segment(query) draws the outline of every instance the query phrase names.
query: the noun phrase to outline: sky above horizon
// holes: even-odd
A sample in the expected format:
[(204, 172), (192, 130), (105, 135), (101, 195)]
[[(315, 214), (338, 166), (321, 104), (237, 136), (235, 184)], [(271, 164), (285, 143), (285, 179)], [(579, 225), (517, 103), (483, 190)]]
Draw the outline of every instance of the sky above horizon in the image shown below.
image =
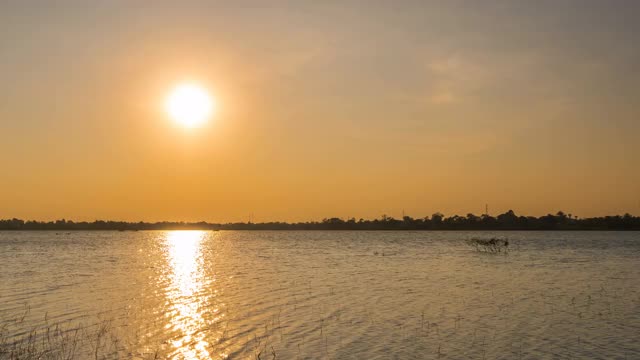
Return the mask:
[[(137, 221), (181, 220), (232, 221), (306, 220), (338, 217), (425, 216), (438, 211), (447, 215), (482, 214), (486, 203), (492, 215), (512, 209), (519, 214), (540, 215), (560, 210), (580, 216), (640, 213), (640, 45), (640, 2), (628, 0), (502, 1), (151, 1), (9, 1), (0, 3), (0, 150), (3, 164), (0, 182), (0, 218), (93, 220), (98, 218)], [(187, 129), (176, 126), (163, 111), (163, 100), (174, 85), (186, 80), (198, 82), (211, 91), (218, 104), (218, 112), (203, 127)]]

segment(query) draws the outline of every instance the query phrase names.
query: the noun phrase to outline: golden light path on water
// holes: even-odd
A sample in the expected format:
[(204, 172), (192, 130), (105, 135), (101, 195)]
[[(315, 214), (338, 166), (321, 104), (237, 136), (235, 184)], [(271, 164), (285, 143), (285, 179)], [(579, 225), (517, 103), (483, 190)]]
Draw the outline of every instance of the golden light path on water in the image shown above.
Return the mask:
[(171, 290), (167, 294), (170, 310), (167, 314), (169, 322), (165, 327), (182, 335), (171, 342), (175, 350), (173, 358), (186, 359), (206, 359), (211, 358), (208, 348), (210, 344), (207, 342), (204, 330), (207, 324), (202, 312), (204, 298), (202, 296), (205, 278), (203, 267), (202, 243), (206, 237), (207, 231), (185, 231), (167, 231), (166, 242), (170, 272)]

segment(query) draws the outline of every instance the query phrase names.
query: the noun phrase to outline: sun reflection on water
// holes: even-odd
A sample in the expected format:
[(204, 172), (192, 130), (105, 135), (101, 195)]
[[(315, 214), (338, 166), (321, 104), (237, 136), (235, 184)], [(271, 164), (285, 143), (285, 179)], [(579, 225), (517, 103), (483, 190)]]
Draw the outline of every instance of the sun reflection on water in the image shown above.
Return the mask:
[(207, 359), (211, 357), (208, 351), (209, 344), (206, 340), (204, 330), (207, 326), (202, 312), (203, 300), (201, 294), (203, 290), (204, 274), (203, 270), (202, 243), (206, 235), (206, 231), (169, 231), (166, 236), (167, 253), (171, 272), (169, 278), (171, 285), (170, 289), (167, 293), (167, 299), (170, 310), (166, 315), (170, 320), (166, 327), (180, 335), (171, 343), (175, 349), (174, 357), (184, 359)]

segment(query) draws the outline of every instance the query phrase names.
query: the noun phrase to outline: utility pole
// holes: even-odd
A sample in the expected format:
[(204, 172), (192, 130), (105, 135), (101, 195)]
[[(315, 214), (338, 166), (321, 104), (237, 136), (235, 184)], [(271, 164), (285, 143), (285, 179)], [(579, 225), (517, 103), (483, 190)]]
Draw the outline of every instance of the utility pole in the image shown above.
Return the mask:
[(489, 216), (487, 215), (489, 215), (488, 208), (488, 204), (485, 204), (485, 215)]

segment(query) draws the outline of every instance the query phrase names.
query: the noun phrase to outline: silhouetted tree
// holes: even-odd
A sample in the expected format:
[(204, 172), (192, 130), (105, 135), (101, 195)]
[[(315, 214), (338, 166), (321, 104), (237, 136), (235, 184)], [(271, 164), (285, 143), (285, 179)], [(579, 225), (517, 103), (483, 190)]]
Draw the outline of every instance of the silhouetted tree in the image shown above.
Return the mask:
[(111, 221), (97, 220), (93, 222), (76, 222), (64, 219), (48, 222), (14, 219), (0, 220), (0, 230), (157, 230), (180, 229), (229, 230), (640, 230), (640, 218), (629, 214), (591, 218), (578, 218), (560, 211), (554, 215), (550, 214), (541, 217), (525, 216), (517, 216), (514, 211), (510, 210), (495, 217), (486, 214), (479, 216), (469, 213), (464, 217), (456, 215), (446, 218), (439, 212), (429, 217), (415, 219), (409, 216), (403, 216), (402, 220), (398, 220), (385, 214), (379, 219), (367, 220), (362, 218), (357, 221), (353, 218), (346, 220), (336, 217), (326, 218), (319, 222), (306, 222), (292, 223), (278, 222), (256, 223), (233, 223), (219, 224), (203, 222), (158, 222), (154, 223)]

